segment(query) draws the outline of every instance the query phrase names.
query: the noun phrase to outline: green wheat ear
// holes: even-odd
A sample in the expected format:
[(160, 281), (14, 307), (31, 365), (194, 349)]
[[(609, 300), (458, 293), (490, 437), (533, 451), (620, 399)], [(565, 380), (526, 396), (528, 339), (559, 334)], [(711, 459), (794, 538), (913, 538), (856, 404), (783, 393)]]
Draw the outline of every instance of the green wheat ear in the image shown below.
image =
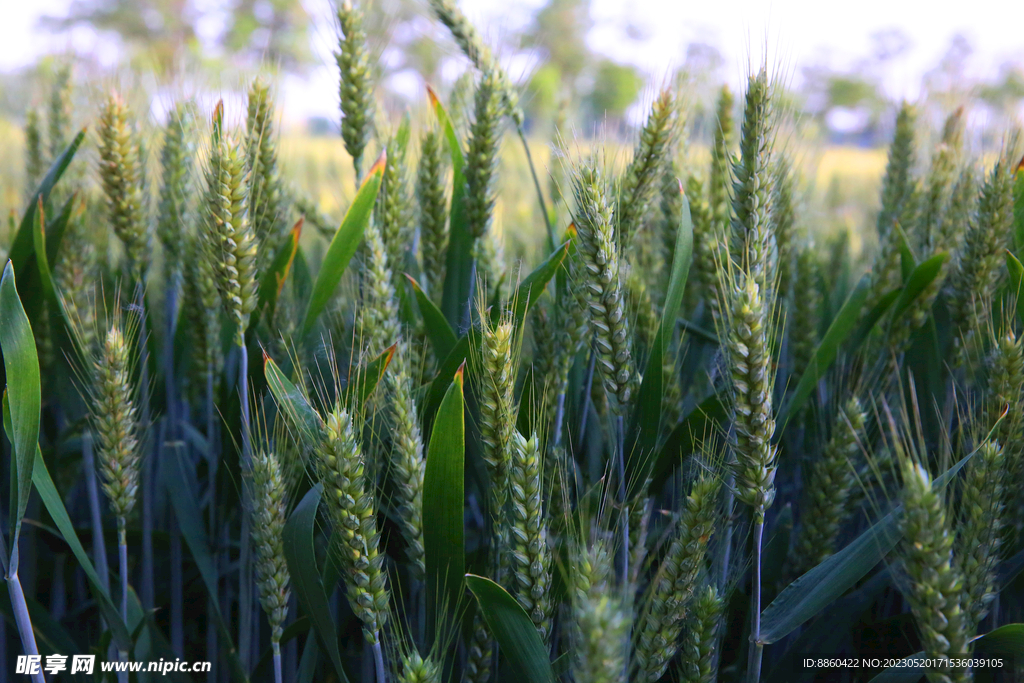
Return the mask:
[(482, 74), (475, 95), (474, 119), (470, 127), (464, 166), (465, 184), (465, 216), (470, 234), (479, 242), (490, 230), (496, 198), (495, 185), (501, 139), (501, 115), (499, 82), (496, 71), (489, 71)]
[(251, 221), (263, 262), (273, 257), (280, 235), (281, 219), (281, 180), (279, 176), (277, 142), (274, 121), (275, 109), (269, 83), (258, 76), (250, 85), (248, 96), (247, 131), (247, 162), (249, 170), (249, 198)]
[(693, 601), (691, 613), (687, 620), (688, 629), (685, 631), (681, 648), (681, 670), (683, 683), (712, 683), (716, 680), (715, 671), (715, 653), (724, 602), (715, 587), (709, 586), (700, 591)]
[[(902, 464), (903, 486), (902, 499), (904, 510), (901, 522), (903, 562), (910, 584), (907, 596), (920, 631), (926, 657), (936, 659), (964, 657), (968, 651), (966, 625), (960, 602), (963, 586), (962, 576), (952, 561), (953, 535), (950, 530), (942, 497), (932, 486), (931, 477), (925, 469), (907, 458)], [(967, 669), (948, 666), (936, 667), (928, 672), (928, 680), (933, 683), (966, 683), (972, 679)]]
[(146, 214), (146, 199), (144, 189), (144, 171), (140, 137), (131, 125), (128, 108), (119, 94), (114, 91), (107, 99), (102, 109), (98, 128), (99, 136), (99, 173), (108, 208), (108, 215), (114, 232), (124, 245), (133, 277), (137, 279), (141, 278), (147, 269), (149, 262), (150, 239)]
[(795, 378), (800, 378), (808, 367), (818, 346), (818, 337), (822, 299), (818, 284), (819, 266), (818, 258), (812, 246), (808, 245), (799, 251), (796, 260), (795, 276), (791, 306), (790, 337), (793, 364), (790, 375)]
[(27, 202), (31, 200), (37, 190), (44, 173), (44, 163), (42, 136), (39, 111), (35, 107), (27, 109), (24, 130), (26, 151), (25, 152), (25, 185), (24, 194)]
[(352, 0), (344, 0), (338, 5), (337, 15), (341, 33), (336, 60), (340, 73), (341, 134), (347, 151), (352, 158), (357, 180), (361, 178), (363, 155), (372, 131), (372, 74), (366, 42), (366, 34), (363, 28), (363, 14), (361, 9), (353, 5)]
[(98, 464), (104, 481), (103, 488), (112, 510), (120, 525), (129, 517), (137, 501), (142, 458), (136, 392), (131, 380), (132, 367), (128, 342), (125, 338), (120, 324), (115, 322), (107, 331), (100, 353), (93, 361), (93, 399), (91, 409), (94, 430), (98, 438)]
[(960, 599), (966, 622), (965, 629), (967, 636), (973, 636), (979, 624), (988, 613), (997, 591), (995, 568), (1000, 559), (999, 554), (1002, 537), (1005, 465), (1005, 453), (998, 442), (986, 441), (968, 464), (960, 505), (960, 516), (954, 554), (963, 583)]
[(380, 552), (380, 533), (377, 527), (373, 481), (366, 476), (364, 458), (352, 416), (342, 408), (336, 407), (327, 417), (322, 440), (318, 450), (318, 461), (332, 520), (339, 538), (338, 555), (344, 571), (349, 605), (362, 622), (364, 636), (372, 645), (379, 642), (381, 629), (387, 621), (389, 598), (386, 571), (384, 565), (385, 555)]
[(413, 653), (402, 658), (402, 670), (398, 677), (399, 683), (441, 683), (441, 671), (437, 662), (430, 657), (425, 659), (417, 653)]
[(573, 620), (571, 653), (574, 680), (595, 683), (617, 683), (622, 680), (627, 658), (628, 635), (631, 624), (631, 615), (622, 598), (617, 596), (609, 581), (611, 574), (611, 556), (603, 542), (597, 541), (588, 549), (577, 541), (572, 549), (573, 579), (571, 602)]
[(235, 324), (239, 341), (244, 335), (257, 302), (257, 244), (248, 213), (248, 185), (245, 152), (242, 144), (229, 135), (221, 134), (217, 138), (207, 174), (208, 249), (223, 307)]
[(616, 230), (620, 245), (626, 245), (644, 218), (653, 197), (659, 170), (663, 167), (675, 136), (677, 125), (677, 106), (671, 90), (665, 88), (655, 101), (640, 136), (633, 158), (625, 172), (619, 188), (616, 212)]
[(509, 498), (511, 502), (510, 535), (513, 581), (517, 599), (529, 615), (543, 641), (548, 638), (551, 630), (550, 569), (550, 555), (543, 501), (542, 451), (539, 439), (535, 434), (528, 440), (514, 430), (510, 449), (509, 486)]
[(645, 610), (638, 625), (634, 654), (638, 680), (652, 682), (660, 679), (678, 650), (682, 621), (697, 585), (697, 579), (703, 566), (708, 544), (718, 519), (718, 495), (721, 488), (721, 479), (714, 476), (707, 476), (695, 482), (685, 503), (676, 534), (650, 587)]
[(628, 404), (635, 380), (630, 345), (630, 335), (619, 271), (619, 264), (612, 210), (603, 178), (594, 164), (580, 167), (572, 178), (577, 209), (575, 219), (578, 238), (578, 257), (582, 266), (583, 287), (590, 312), (590, 324), (597, 346), (600, 367), (606, 390), (617, 399), (620, 405)]
[(160, 158), (161, 170), (161, 183), (158, 206), (157, 235), (164, 249), (167, 272), (174, 273), (180, 269), (184, 253), (186, 221), (189, 209), (188, 203), (193, 160), (193, 146), (190, 138), (193, 126), (191, 106), (180, 102), (170, 113), (165, 129)]
[(730, 251), (734, 265), (748, 274), (763, 292), (774, 286), (775, 266), (775, 237), (772, 218), (773, 194), (773, 175), (771, 161), (774, 134), (772, 130), (773, 111), (771, 87), (766, 70), (762, 69), (758, 74), (749, 78), (741, 134), (740, 158), (733, 164), (733, 215)]
[(252, 541), (256, 552), (255, 571), (260, 600), (271, 628), (271, 640), (276, 650), (282, 637), (287, 614), (290, 595), (290, 576), (283, 549), (283, 538), (288, 506), (287, 488), (278, 459), (272, 451), (261, 451), (253, 459), (252, 468), (253, 506)]
[(713, 219), (714, 232), (723, 237), (729, 226), (730, 216), (731, 158), (733, 127), (733, 97), (728, 87), (723, 84), (717, 103), (717, 112), (712, 155), (709, 188), (709, 203)]
[(416, 195), (419, 207), (419, 218), (421, 238), (422, 267), (426, 277), (427, 291), (436, 302), (440, 302), (445, 274), (448, 233), (447, 184), (444, 142), (438, 130), (430, 130), (424, 135), (421, 145), (421, 153), (417, 170)]

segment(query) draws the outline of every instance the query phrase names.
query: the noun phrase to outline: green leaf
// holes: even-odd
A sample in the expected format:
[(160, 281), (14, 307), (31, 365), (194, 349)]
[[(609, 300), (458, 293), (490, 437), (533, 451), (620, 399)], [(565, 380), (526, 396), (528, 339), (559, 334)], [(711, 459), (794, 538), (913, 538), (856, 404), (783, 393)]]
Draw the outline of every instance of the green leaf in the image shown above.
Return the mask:
[[(1006, 255), (1006, 263), (1009, 276), (1009, 285), (1011, 293), (1015, 296), (1016, 300), (1017, 318), (1024, 325), (1024, 288), (1024, 267), (1014, 254), (1007, 250)], [(1020, 201), (1024, 204), (1024, 198)]]
[[(882, 560), (901, 538), (899, 527), (902, 508), (898, 507), (865, 531), (846, 547), (791, 583), (778, 596), (762, 613), (761, 642), (767, 645), (776, 642), (787, 635), (842, 595)], [(974, 450), (933, 481), (932, 485), (935, 490), (943, 488), (974, 455)]]
[(905, 233), (901, 226), (896, 225), (896, 234), (899, 239), (900, 265), (901, 267), (901, 281), (906, 283), (917, 264), (916, 260), (911, 249)]
[(279, 248), (275, 257), (260, 282), (257, 307), (249, 326), (252, 330), (264, 312), (269, 320), (273, 318), (280, 293), (288, 277), (298, 249), (304, 218), (300, 217)]
[(317, 319), (333, 295), (348, 265), (362, 240), (365, 228), (371, 216), (372, 211), (381, 182), (386, 159), (383, 154), (369, 170), (328, 248), (315, 281), (301, 328), (301, 336), (305, 337), (312, 329)]
[(3, 354), (7, 385), (4, 395), (5, 403), (9, 401), (12, 428), (5, 430), (12, 445), (14, 456), (11, 463), (11, 508), (9, 541), (10, 553), (8, 576), (16, 575), (18, 567), (20, 530), (32, 488), (32, 473), (40, 426), (41, 396), (39, 363), (32, 329), (18, 294), (13, 264), (9, 260), (0, 279), (0, 350)]
[(870, 280), (866, 275), (850, 295), (830, 325), (798, 383), (789, 402), (784, 409), (778, 420), (779, 427), (777, 432), (781, 435), (790, 419), (802, 409), (818, 382), (834, 361), (842, 344), (856, 327), (870, 290)]
[(359, 409), (363, 406), (379, 384), (397, 349), (397, 343), (386, 349), (379, 355), (364, 366), (359, 368), (346, 387), (344, 392), (346, 405), (351, 405)]
[(122, 620), (120, 612), (113, 603), (108, 592), (97, 573), (88, 554), (81, 543), (60, 496), (51, 478), (40, 451), (37, 446), (32, 474), (33, 483), (40, 498), (57, 528), (78, 562), (91, 586), (93, 595), (103, 616), (111, 630), (113, 639), (120, 649), (131, 650), (131, 638), (127, 627)]
[[(441, 364), (439, 371), (429, 388), (423, 410), (424, 434), (430, 434), (429, 427), (455, 373), (468, 357), (470, 349), (479, 345), (479, 328), (475, 326), (461, 337)], [(550, 280), (555, 277), (568, 251), (569, 241), (554, 252), (521, 282), (512, 298), (513, 306), (513, 324), (516, 329), (520, 328), (528, 311), (540, 296)], [(501, 312), (496, 306), (491, 312), (492, 319), (497, 320)]]
[(322, 420), (310, 404), (303, 393), (288, 379), (273, 360), (264, 353), (264, 373), (268, 386), (278, 405), (286, 414), (289, 420), (307, 445), (316, 445), (319, 441), (323, 426)]
[(625, 466), (625, 474), (630, 490), (626, 496), (631, 499), (636, 487), (643, 486), (647, 479), (647, 474), (652, 464), (662, 419), (662, 402), (664, 390), (663, 358), (669, 350), (676, 324), (692, 259), (693, 231), (688, 200), (680, 185), (682, 205), (682, 220), (677, 230), (674, 254), (662, 316), (652, 349), (647, 360), (632, 419), (630, 431), (632, 435)]
[(283, 536), (284, 553), (300, 607), (309, 616), (318, 635), (330, 658), (337, 676), (342, 681), (347, 683), (348, 679), (343, 669), (338, 644), (338, 635), (329, 607), (329, 602), (316, 561), (314, 543), (314, 532), (317, 512), (322, 494), (323, 486), (319, 484), (309, 490), (293, 511), (286, 524)]
[(176, 520), (211, 599), (214, 619), (223, 644), (227, 644), (228, 663), (232, 679), (241, 683), (245, 683), (248, 679), (237, 653), (229, 628), (217, 604), (218, 573), (209, 546), (203, 521), (199, 513), (201, 506), (195, 494), (196, 485), (183, 460), (184, 454), (180, 448), (173, 448), (174, 457), (159, 469), (161, 481), (173, 506)]
[(520, 683), (553, 683), (555, 679), (547, 651), (531, 619), (515, 599), (503, 588), (489, 579), (468, 573), (465, 577), (466, 583), (476, 598), (482, 614), (502, 653), (512, 670), (516, 680)]
[(676, 466), (693, 452), (698, 442), (714, 434), (727, 419), (728, 415), (726, 406), (717, 394), (712, 394), (692, 410), (670, 433), (660, 451), (651, 472), (651, 492), (656, 493), (661, 490)]
[(851, 353), (860, 347), (874, 328), (898, 298), (903, 290), (902, 286), (890, 291), (883, 296), (879, 300), (863, 318), (857, 326), (854, 332), (850, 335), (847, 350)]
[[(544, 291), (548, 284), (559, 271), (569, 250), (570, 242), (568, 241), (557, 248), (519, 284), (513, 297), (513, 316), (516, 327), (520, 326), (528, 311)], [(492, 311), (492, 319), (497, 320), (501, 311), (496, 307)]]
[(41, 199), (33, 220), (33, 241), (36, 263), (42, 286), (45, 299), (52, 305), (59, 305), (59, 300), (54, 282), (47, 255), (47, 242), (45, 234), (45, 214)]
[[(462, 582), (465, 571), (464, 514), (464, 466), (465, 456), (463, 368), (459, 368), (440, 406), (429, 442), (423, 488), (423, 534), (428, 602), (427, 624), (452, 623), (464, 590)], [(438, 619), (441, 613), (447, 613), (448, 619)]]
[(444, 315), (430, 299), (415, 279), (406, 274), (407, 279), (412, 287), (424, 324), (426, 334), (431, 343), (437, 360), (442, 361), (446, 358), (457, 343), (457, 337)]
[(37, 210), (38, 200), (41, 198), (44, 205), (49, 202), (50, 193), (71, 162), (85, 137), (86, 130), (82, 128), (68, 146), (53, 163), (34, 194), (31, 198), (14, 239), (9, 253), (9, 257), (18, 272), (22, 272), (31, 258), (34, 247), (32, 229), (35, 214)]
[(446, 138), (451, 156), (453, 171), (453, 181), (449, 225), (449, 241), (446, 254), (446, 274), (443, 288), (441, 309), (449, 323), (455, 329), (459, 328), (461, 316), (472, 288), (472, 253), (473, 239), (466, 222), (463, 197), (465, 189), (464, 158), (461, 145), (451, 120), (443, 105), (432, 89), (428, 86), (428, 95), (442, 131)]
[(943, 265), (948, 258), (948, 254), (943, 252), (935, 255), (916, 266), (905, 282), (903, 289), (893, 305), (892, 322), (898, 321), (918, 297), (940, 275)]

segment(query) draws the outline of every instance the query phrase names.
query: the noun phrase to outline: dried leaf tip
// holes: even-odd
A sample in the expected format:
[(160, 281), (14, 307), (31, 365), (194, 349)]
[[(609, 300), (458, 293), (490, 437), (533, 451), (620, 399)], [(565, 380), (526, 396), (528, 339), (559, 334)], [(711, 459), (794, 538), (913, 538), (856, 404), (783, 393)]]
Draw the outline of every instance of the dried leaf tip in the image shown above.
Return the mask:
[(467, 361), (463, 360), (455, 374), (453, 381), (458, 382), (460, 391), (463, 389), (464, 379), (464, 373), (466, 362)]
[(435, 108), (439, 105), (440, 101), (436, 93), (430, 84), (426, 84), (426, 88), (431, 107)]
[(370, 178), (375, 175), (382, 175), (387, 162), (387, 154), (386, 149), (383, 148), (378, 158), (371, 167), (363, 180), (362, 186), (365, 185)]

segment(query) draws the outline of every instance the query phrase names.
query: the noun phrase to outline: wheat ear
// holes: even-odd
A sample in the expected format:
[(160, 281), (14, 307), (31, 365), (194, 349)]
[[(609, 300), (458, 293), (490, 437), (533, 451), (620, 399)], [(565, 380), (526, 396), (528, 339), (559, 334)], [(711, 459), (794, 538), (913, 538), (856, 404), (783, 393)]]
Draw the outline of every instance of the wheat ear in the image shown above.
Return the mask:
[(340, 74), (341, 134), (346, 150), (352, 158), (357, 180), (361, 179), (362, 158), (372, 130), (372, 74), (369, 55), (366, 45), (366, 34), (363, 27), (363, 11), (352, 4), (352, 0), (344, 0), (338, 5), (337, 15), (341, 33), (336, 59)]
[(260, 601), (270, 625), (276, 683), (282, 683), (280, 642), (288, 612), (288, 604), (290, 597), (290, 576), (284, 553), (284, 529), (287, 518), (287, 488), (278, 459), (272, 450), (256, 453), (252, 463), (253, 508), (252, 515), (252, 540), (256, 555), (255, 566), (256, 580)]

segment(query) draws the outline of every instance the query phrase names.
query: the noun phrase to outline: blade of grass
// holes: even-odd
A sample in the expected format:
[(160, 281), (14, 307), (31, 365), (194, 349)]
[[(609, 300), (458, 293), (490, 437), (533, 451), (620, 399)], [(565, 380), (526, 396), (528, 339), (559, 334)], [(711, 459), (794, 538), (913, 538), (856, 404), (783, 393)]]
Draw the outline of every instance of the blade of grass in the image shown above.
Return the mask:
[(515, 599), (503, 588), (489, 579), (471, 574), (466, 574), (465, 579), (467, 585), (476, 598), (484, 618), (500, 649), (517, 679), (523, 683), (553, 683), (555, 679), (547, 651), (531, 619)]
[(284, 374), (273, 360), (264, 351), (264, 372), (267, 383), (279, 407), (284, 410), (292, 424), (299, 432), (299, 436), (303, 438), (306, 444), (312, 446), (318, 443), (323, 426), (322, 420), (310, 404), (305, 396)]
[(428, 607), (427, 624), (454, 623), (463, 592), (463, 577), (465, 572), (464, 519), (464, 464), (465, 458), (463, 366), (456, 373), (438, 410), (434, 428), (429, 441), (423, 488), (423, 529)]
[(784, 409), (778, 420), (779, 427), (776, 431), (781, 435), (791, 418), (802, 409), (818, 382), (834, 361), (842, 344), (856, 327), (869, 292), (870, 281), (866, 275), (851, 294), (829, 327), (797, 385), (789, 402)]
[(309, 490), (293, 511), (286, 524), (283, 537), (285, 557), (300, 606), (309, 617), (333, 665), (336, 676), (344, 683), (349, 682), (342, 665), (338, 644), (337, 630), (329, 608), (329, 602), (315, 558), (314, 535), (317, 511), (322, 494), (322, 483)]
[(381, 182), (386, 161), (386, 157), (383, 152), (367, 174), (328, 248), (313, 286), (301, 328), (301, 337), (307, 335), (333, 295), (348, 265), (362, 240), (365, 228), (371, 216)]
[[(1006, 255), (1006, 264), (1009, 275), (1009, 287), (1016, 300), (1016, 308), (1018, 320), (1024, 325), (1024, 296), (1021, 295), (1024, 290), (1024, 267), (1014, 254), (1007, 250)], [(1020, 200), (1024, 204), (1024, 197)]]
[(257, 307), (252, 316), (249, 329), (254, 329), (262, 315), (265, 311), (268, 319), (273, 318), (280, 293), (290, 273), (297, 252), (303, 226), (304, 218), (300, 217), (287, 236), (260, 282)]
[[(902, 507), (898, 507), (865, 531), (846, 547), (791, 583), (778, 596), (762, 613), (761, 642), (767, 645), (776, 642), (790, 633), (842, 595), (881, 561), (900, 539), (899, 525)], [(974, 450), (933, 481), (933, 489), (942, 489), (974, 455)]]
[(9, 542), (10, 554), (6, 568), (8, 577), (17, 575), (18, 566), (20, 530), (32, 488), (32, 473), (40, 426), (41, 396), (39, 363), (32, 329), (18, 293), (13, 265), (9, 260), (0, 279), (0, 350), (3, 354), (7, 385), (3, 400), (10, 403), (11, 427), (7, 432), (14, 454), (11, 463), (11, 494)]
[(409, 275), (405, 274), (413, 290), (425, 328), (427, 337), (430, 341), (434, 351), (435, 356), (438, 361), (443, 361), (451, 352), (458, 340), (454, 331), (443, 314), (425, 293), (417, 281)]
[(48, 203), (51, 191), (68, 167), (85, 138), (86, 129), (82, 129), (75, 137), (64, 151), (54, 161), (29, 202), (11, 246), (9, 257), (18, 272), (22, 272), (32, 257), (32, 252), (34, 248), (32, 230), (34, 215), (37, 210), (38, 200), (41, 198), (44, 205)]

